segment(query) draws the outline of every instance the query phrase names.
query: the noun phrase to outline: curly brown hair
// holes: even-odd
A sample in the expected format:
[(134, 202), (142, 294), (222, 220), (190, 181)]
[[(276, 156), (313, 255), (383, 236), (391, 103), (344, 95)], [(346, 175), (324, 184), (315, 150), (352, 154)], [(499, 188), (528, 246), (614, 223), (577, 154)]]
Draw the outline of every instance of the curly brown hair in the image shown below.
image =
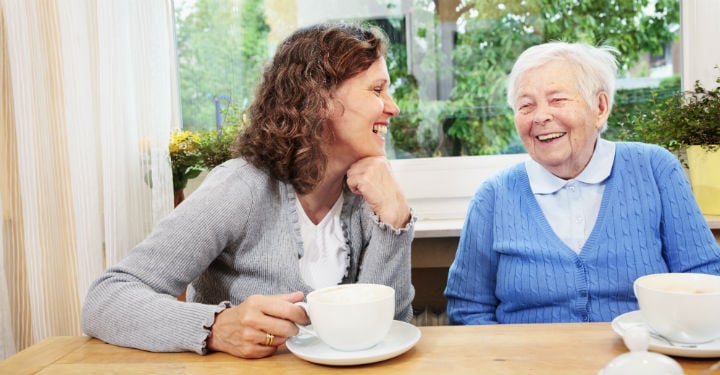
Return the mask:
[(247, 109), (246, 124), (235, 140), (232, 149), (234, 155), (241, 157), (278, 180), (291, 184), (297, 192), (303, 194), (312, 190), (323, 177), (327, 163), (327, 157), (323, 145), (327, 138), (325, 125), (331, 110), (332, 91), (342, 82), (366, 70), (386, 53), (388, 42), (387, 37), (380, 28), (349, 24), (320, 24), (297, 30), (280, 44), (271, 63), (265, 69), (262, 80), (256, 90), (254, 102)]

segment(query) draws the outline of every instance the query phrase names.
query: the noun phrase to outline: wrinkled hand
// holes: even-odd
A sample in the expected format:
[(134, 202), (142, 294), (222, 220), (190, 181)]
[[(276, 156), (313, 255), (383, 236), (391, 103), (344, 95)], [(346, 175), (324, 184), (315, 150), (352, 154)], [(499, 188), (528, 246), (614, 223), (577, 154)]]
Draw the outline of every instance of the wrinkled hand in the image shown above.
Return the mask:
[(363, 196), (380, 220), (396, 229), (405, 227), (410, 218), (410, 209), (391, 172), (388, 160), (384, 157), (367, 157), (356, 162), (347, 170), (347, 183), (352, 192)]
[[(276, 352), (279, 346), (286, 342), (287, 338), (297, 334), (298, 329), (294, 323), (305, 324), (309, 322), (307, 316), (302, 308), (293, 304), (303, 300), (303, 292), (296, 292), (288, 294), (267, 296), (263, 295), (252, 295), (239, 305), (224, 310), (216, 316), (210, 335), (207, 340), (208, 349), (227, 353), (242, 358), (260, 358), (269, 356)], [(274, 335), (271, 345), (265, 345), (268, 333)]]

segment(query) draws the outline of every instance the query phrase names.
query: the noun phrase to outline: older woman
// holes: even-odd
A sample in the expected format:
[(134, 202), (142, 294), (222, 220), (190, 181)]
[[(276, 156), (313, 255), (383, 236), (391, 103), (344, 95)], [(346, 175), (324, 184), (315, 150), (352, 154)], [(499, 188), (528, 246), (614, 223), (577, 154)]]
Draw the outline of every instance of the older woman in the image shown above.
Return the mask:
[(665, 272), (692, 272), (720, 274), (720, 250), (695, 201), (683, 170), (677, 158), (659, 146), (637, 143), (613, 143), (600, 138), (612, 107), (617, 65), (612, 48), (560, 42), (553, 42), (528, 48), (516, 61), (508, 81), (508, 101), (514, 112), (516, 128), (530, 157), (528, 161), (505, 170), (482, 184), (472, 199), (446, 289), (449, 320), (455, 324), (570, 322), (608, 321), (621, 314), (638, 308), (632, 285), (637, 277), (647, 274)]
[[(390, 80), (384, 56), (387, 42), (380, 30), (347, 25), (318, 25), (298, 30), (279, 46), (248, 111), (249, 123), (235, 142), (239, 157), (215, 168), (196, 191), (154, 229), (153, 233), (130, 253), (128, 257), (105, 272), (91, 287), (83, 308), (83, 327), (86, 333), (113, 344), (155, 351), (223, 351), (239, 357), (256, 358), (270, 355), (298, 330), (295, 323), (307, 323), (305, 312), (294, 304), (314, 289), (342, 283), (380, 283), (394, 287), (396, 294), (396, 319), (411, 320), (414, 291), (410, 277), (410, 250), (415, 218), (391, 174), (385, 155), (385, 135), (391, 118), (400, 112), (388, 91)], [(174, 299), (188, 286), (188, 304)]]

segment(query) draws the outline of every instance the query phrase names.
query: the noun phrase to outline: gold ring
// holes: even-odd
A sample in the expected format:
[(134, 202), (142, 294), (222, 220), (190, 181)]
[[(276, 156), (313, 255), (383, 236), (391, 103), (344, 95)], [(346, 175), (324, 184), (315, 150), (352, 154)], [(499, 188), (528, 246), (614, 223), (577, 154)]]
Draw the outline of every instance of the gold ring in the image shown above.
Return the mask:
[(275, 336), (273, 334), (267, 333), (266, 332), (265, 346), (271, 346), (273, 342)]

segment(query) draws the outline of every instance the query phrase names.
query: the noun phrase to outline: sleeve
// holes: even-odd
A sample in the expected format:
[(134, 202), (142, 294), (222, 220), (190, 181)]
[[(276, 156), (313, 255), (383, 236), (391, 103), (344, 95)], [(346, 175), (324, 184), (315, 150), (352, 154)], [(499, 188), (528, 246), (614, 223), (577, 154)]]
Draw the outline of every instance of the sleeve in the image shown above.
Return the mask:
[(371, 235), (360, 256), (357, 282), (380, 283), (393, 287), (395, 291), (396, 306), (395, 319), (409, 322), (413, 316), (412, 304), (415, 294), (411, 278), (411, 244), (413, 239), (416, 217), (415, 212), (411, 208), (411, 219), (404, 228), (397, 229), (387, 224), (380, 222), (378, 218), (366, 204), (363, 204), (363, 217), (367, 219), (366, 224)]
[(228, 307), (230, 303), (218, 301), (217, 306), (182, 302), (175, 299), (189, 283), (202, 273), (234, 238), (244, 231), (244, 227), (252, 206), (249, 188), (243, 189), (238, 186), (243, 184), (232, 178), (233, 171), (216, 168), (206, 179), (201, 187), (156, 226), (150, 236), (140, 243), (121, 261), (107, 270), (92, 284), (83, 305), (82, 324), (85, 333), (112, 344), (159, 352), (193, 351), (203, 355), (206, 351), (206, 340), (217, 313)]
[(695, 199), (687, 177), (677, 158), (667, 150), (659, 147), (653, 149), (654, 154), (651, 159), (660, 195), (662, 208), (661, 235), (664, 256), (671, 272), (690, 272), (720, 275), (720, 247), (714, 237)]
[(491, 181), (485, 181), (475, 194), (470, 203), (455, 258), (449, 270), (448, 282), (445, 291), (445, 295), (448, 300), (447, 310), (450, 323), (468, 325), (473, 324), (492, 324), (497, 323), (496, 312), (498, 301), (495, 295), (496, 279), (499, 255), (493, 250), (494, 202), (494, 191)]

